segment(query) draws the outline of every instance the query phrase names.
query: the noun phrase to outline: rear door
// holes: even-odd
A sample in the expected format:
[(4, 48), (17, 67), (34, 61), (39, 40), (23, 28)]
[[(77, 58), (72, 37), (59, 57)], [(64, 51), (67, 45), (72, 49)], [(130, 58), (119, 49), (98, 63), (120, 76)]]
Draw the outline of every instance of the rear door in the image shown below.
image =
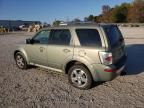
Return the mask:
[(68, 59), (72, 59), (73, 55), (73, 46), (71, 44), (72, 38), (71, 33), (69, 29), (52, 29), (51, 32), (49, 40), (49, 44), (47, 48), (48, 54), (48, 66), (52, 67), (53, 68), (62, 69), (64, 62)]

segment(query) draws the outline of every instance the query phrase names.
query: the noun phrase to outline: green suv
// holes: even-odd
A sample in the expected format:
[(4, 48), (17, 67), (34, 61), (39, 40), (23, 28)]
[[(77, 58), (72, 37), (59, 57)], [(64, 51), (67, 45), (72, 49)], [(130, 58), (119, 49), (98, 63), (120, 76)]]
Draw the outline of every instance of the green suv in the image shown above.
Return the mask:
[(92, 86), (92, 82), (104, 81), (108, 81), (111, 80), (117, 76), (121, 74), (121, 73), (125, 67), (126, 61), (125, 47), (124, 40), (120, 31), (117, 26), (108, 24), (108, 25), (104, 24), (100, 24), (98, 25), (78, 25), (68, 26), (52, 27), (43, 29), (36, 33), (34, 37), (30, 39), (26, 39), (26, 44), (21, 44), (14, 52), (14, 56), (16, 63), (17, 67), (21, 69), (27, 69), (29, 65), (30, 66), (32, 65), (41, 67), (68, 74), (68, 79), (70, 83), (71, 84), (75, 87), (81, 89), (88, 89)]

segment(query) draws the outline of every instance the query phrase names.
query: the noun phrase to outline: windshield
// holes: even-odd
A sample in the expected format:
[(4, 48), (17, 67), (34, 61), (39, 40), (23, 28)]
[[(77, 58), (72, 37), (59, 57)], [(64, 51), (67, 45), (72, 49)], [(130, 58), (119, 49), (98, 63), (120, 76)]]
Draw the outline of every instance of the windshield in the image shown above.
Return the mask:
[(112, 47), (113, 47), (122, 42), (123, 40), (122, 34), (121, 33), (117, 26), (105, 26), (104, 29), (106, 35), (108, 39), (111, 46)]

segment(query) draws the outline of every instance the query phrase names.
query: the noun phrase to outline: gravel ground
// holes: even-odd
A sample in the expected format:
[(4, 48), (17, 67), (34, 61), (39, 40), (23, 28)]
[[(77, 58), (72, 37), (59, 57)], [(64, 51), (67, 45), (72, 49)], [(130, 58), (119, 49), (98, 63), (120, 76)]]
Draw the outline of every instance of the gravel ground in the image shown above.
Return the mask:
[[(67, 107), (72, 108), (76, 108), (80, 107), (84, 108), (91, 107), (97, 108), (95, 107), (118, 108), (144, 108), (144, 56), (143, 58), (144, 52), (144, 28), (120, 28), (123, 34), (126, 39), (127, 51), (128, 55), (127, 70), (127, 75), (123, 76), (120, 76), (113, 80), (98, 85), (94, 85), (92, 89), (88, 90), (80, 90), (73, 87), (69, 84), (67, 79), (67, 75), (61, 74), (47, 70), (39, 68), (32, 68), (28, 70), (21, 70), (17, 68), (13, 59), (13, 51), (17, 43), (23, 41), (32, 35), (31, 33), (13, 33), (4, 35), (0, 35), (0, 108), (40, 108), (46, 107), (47, 108), (53, 108), (51, 107), (59, 108), (59, 107), (63, 108)], [(133, 39), (136, 34), (137, 39)], [(139, 32), (133, 32), (139, 30)]]

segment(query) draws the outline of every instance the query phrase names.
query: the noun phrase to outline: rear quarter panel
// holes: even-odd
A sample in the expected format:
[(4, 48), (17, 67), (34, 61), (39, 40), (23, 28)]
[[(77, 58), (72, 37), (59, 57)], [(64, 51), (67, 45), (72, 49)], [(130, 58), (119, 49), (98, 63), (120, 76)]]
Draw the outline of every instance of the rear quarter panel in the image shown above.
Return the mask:
[(96, 65), (94, 68), (93, 64), (100, 64), (101, 66), (101, 62), (99, 56), (99, 51), (106, 51), (107, 47), (107, 45), (106, 38), (105, 38), (101, 29), (103, 28), (99, 27), (83, 27), (79, 29), (81, 29), (85, 28), (85, 29), (89, 28), (87, 29), (96, 29), (99, 33), (102, 45), (102, 47), (87, 47), (81, 46), (79, 40), (75, 31), (76, 28), (73, 28), (74, 44), (74, 54), (73, 59), (82, 63), (86, 65), (90, 71), (94, 80), (98, 80), (98, 76), (95, 68), (100, 69), (97, 67), (95, 67), (100, 65)]
[[(83, 58), (89, 62), (90, 64), (99, 63), (97, 64), (101, 63), (99, 56), (99, 51), (106, 51), (107, 47), (107, 43), (105, 38), (101, 29), (103, 28), (100, 27), (83, 27), (79, 28), (73, 28), (74, 43), (74, 57), (77, 57), (75, 56), (82, 58)], [(99, 33), (102, 45), (102, 47), (87, 47), (81, 46), (81, 45), (78, 38), (76, 33), (75, 30), (78, 29), (88, 29), (86, 28), (91, 29), (96, 29)]]

